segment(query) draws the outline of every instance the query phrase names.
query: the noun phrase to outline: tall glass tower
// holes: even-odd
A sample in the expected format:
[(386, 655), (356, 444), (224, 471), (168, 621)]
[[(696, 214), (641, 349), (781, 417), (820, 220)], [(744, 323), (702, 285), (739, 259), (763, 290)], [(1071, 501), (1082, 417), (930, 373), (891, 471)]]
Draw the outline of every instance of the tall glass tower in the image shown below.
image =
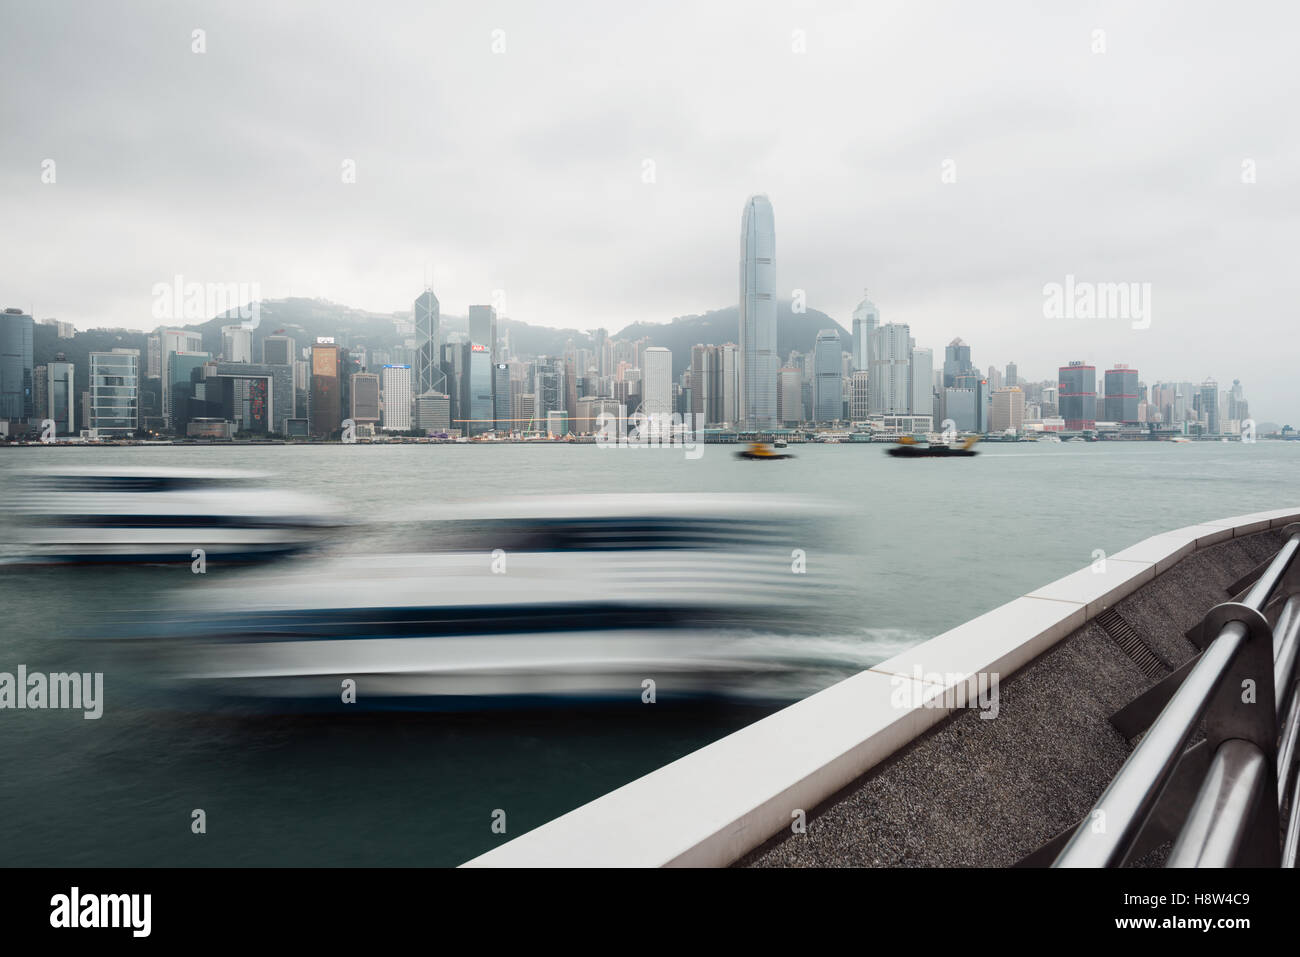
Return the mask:
[(19, 308), (7, 308), (0, 316), (0, 419), (27, 420), (33, 418), (34, 408), (33, 380), (34, 370), (34, 319)]
[(869, 372), (872, 368), (870, 351), (873, 331), (879, 327), (879, 312), (869, 298), (864, 298), (853, 311), (852, 318), (853, 352), (853, 364), (855, 369)]
[(814, 357), (815, 389), (815, 420), (819, 423), (828, 423), (842, 418), (843, 390), (842, 357), (843, 352), (838, 332), (832, 329), (820, 331), (816, 337)]
[(742, 224), (740, 273), (739, 342), (741, 357), (739, 372), (740, 398), (740, 418), (747, 427), (770, 428), (777, 425), (777, 386), (780, 363), (777, 351), (777, 304), (775, 296), (775, 254), (774, 217), (771, 204), (765, 195), (757, 195), (750, 198), (745, 207)]
[(414, 301), (414, 315), (416, 334), (415, 395), (419, 396), (429, 392), (445, 392), (445, 376), (441, 368), (438, 339), (440, 320), (440, 304), (431, 289), (427, 289)]

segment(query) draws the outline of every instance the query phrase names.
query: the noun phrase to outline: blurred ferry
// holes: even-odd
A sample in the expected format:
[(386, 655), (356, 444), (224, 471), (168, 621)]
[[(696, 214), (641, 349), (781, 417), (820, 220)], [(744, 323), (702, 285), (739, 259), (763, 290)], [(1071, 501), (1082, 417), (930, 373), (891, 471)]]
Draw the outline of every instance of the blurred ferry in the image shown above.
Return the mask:
[[(298, 567), (247, 575), (196, 594), (180, 589), (176, 609), (157, 627), (143, 627), (134, 636), (164, 639), (145, 644), (191, 701), (198, 697), (289, 710), (418, 709), (453, 711), (593, 703), (642, 703), (646, 694), (672, 701), (719, 697), (785, 701), (826, 685), (827, 662), (790, 633), (816, 628), (836, 563), (813, 510), (778, 501), (706, 496), (564, 496), (449, 508), (403, 529), (415, 550), (293, 563)], [(799, 545), (820, 546), (813, 563), (822, 573), (812, 577), (800, 568)]]
[(258, 472), (164, 468), (83, 467), (32, 471), (16, 476), (5, 502), (7, 540), (19, 544), (22, 561), (40, 563), (190, 563), (197, 548), (210, 560), (243, 562), (263, 560), (299, 551), (319, 541), (332, 527), (327, 505), (318, 499), (269, 487)]

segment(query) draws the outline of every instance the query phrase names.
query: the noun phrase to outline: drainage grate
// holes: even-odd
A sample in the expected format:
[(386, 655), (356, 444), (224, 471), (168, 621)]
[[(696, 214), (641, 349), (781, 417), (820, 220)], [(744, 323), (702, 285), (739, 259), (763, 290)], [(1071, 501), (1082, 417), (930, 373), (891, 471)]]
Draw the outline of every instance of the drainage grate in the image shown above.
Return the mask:
[(1134, 661), (1147, 677), (1153, 679), (1162, 678), (1170, 670), (1160, 657), (1149, 647), (1130, 623), (1112, 607), (1096, 617), (1095, 621), (1130, 659)]

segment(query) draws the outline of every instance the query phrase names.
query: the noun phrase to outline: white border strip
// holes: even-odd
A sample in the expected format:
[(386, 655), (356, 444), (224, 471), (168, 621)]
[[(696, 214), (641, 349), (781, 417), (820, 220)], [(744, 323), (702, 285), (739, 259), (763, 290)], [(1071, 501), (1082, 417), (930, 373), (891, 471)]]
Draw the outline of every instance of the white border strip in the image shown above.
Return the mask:
[(466, 863), (468, 867), (593, 866), (725, 866), (790, 825), (796, 810), (809, 811), (944, 718), (952, 708), (934, 706), (936, 698), (959, 681), (976, 674), (1010, 675), (1111, 605), (1140, 588), (1197, 549), (1300, 520), (1300, 507), (1242, 515), (1158, 534), (1105, 559), (1104, 569), (1085, 568), (1010, 602), (716, 741)]

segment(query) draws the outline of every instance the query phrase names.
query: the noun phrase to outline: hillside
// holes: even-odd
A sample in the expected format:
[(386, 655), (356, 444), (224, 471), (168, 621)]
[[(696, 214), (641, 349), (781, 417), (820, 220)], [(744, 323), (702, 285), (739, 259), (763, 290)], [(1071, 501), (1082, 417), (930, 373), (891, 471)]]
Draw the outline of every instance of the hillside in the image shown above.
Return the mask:
[[(323, 300), (294, 298), (262, 302), (260, 321), (253, 333), (253, 357), (261, 357), (263, 338), (281, 331), (293, 337), (301, 348), (314, 342), (317, 337), (332, 336), (343, 346), (387, 350), (401, 343), (392, 314), (374, 313)], [(738, 341), (738, 307), (733, 305), (699, 315), (678, 317), (666, 323), (633, 323), (612, 336), (631, 341), (646, 337), (652, 345), (671, 349), (675, 378), (690, 365), (691, 349), (696, 344), (719, 344)], [(147, 333), (120, 329), (95, 329), (77, 332), (75, 339), (58, 339), (53, 328), (38, 323), (35, 328), (35, 365), (47, 364), (60, 351), (75, 364), (79, 391), (88, 380), (88, 353), (120, 347), (139, 349), (145, 359)], [(508, 332), (515, 353), (522, 355), (562, 355), (570, 339), (577, 348), (593, 348), (592, 336), (587, 332), (538, 326), (505, 318), (499, 322), (499, 331)], [(795, 315), (788, 301), (778, 305), (778, 349), (783, 361), (790, 351), (810, 352), (820, 329), (835, 328), (840, 332), (845, 350), (850, 348), (849, 332), (824, 313), (813, 309)], [(200, 330), (204, 350), (216, 355), (221, 351), (221, 327), (240, 320), (219, 316), (199, 324), (172, 326)], [(467, 322), (463, 316), (442, 315), (444, 329), (464, 332)]]

